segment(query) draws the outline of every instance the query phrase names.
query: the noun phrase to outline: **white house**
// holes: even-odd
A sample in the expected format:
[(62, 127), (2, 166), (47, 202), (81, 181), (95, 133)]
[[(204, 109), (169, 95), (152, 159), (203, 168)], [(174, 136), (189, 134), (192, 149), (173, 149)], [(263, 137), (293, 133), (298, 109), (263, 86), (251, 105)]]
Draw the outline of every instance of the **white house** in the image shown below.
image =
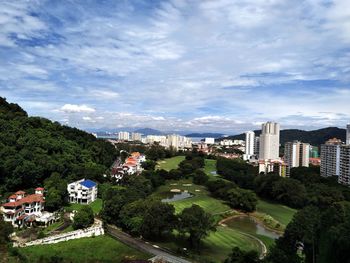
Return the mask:
[(97, 199), (97, 194), (98, 190), (97, 187), (97, 183), (94, 182), (90, 180), (82, 179), (75, 182), (68, 184), (67, 189), (67, 190), (69, 194), (69, 201), (70, 203), (89, 204)]

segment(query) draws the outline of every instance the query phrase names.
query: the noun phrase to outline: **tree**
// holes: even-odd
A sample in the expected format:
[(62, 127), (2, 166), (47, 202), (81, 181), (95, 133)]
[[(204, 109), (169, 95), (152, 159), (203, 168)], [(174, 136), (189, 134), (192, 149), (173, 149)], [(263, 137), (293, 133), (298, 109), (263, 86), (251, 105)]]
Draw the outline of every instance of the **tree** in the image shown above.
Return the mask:
[(194, 248), (198, 248), (201, 240), (205, 237), (209, 235), (210, 231), (216, 231), (215, 222), (211, 215), (205, 212), (200, 206), (196, 205), (192, 205), (192, 206), (183, 210), (179, 216), (179, 222), (178, 229), (180, 233), (184, 234), (189, 233), (189, 238), (190, 246)]
[(101, 213), (102, 218), (105, 222), (114, 224), (118, 224), (119, 220), (119, 214), (122, 208), (128, 201), (132, 202), (133, 201), (129, 200), (126, 194), (126, 190), (120, 190), (111, 188), (105, 193), (103, 201), (103, 205)]
[(48, 211), (55, 211), (62, 207), (66, 202), (67, 196), (67, 181), (61, 178), (63, 177), (58, 173), (54, 172), (51, 176), (44, 181), (44, 186), (47, 192), (45, 200), (45, 206)]
[(242, 189), (238, 188), (233, 188), (228, 191), (227, 192), (225, 200), (227, 200), (227, 201), (232, 208), (240, 209), (246, 212), (251, 212), (255, 210), (258, 201), (256, 196), (255, 193), (249, 190)]
[(228, 258), (223, 262), (226, 263), (256, 263), (261, 262), (259, 259), (258, 253), (255, 251), (246, 251), (248, 252), (243, 251), (238, 247), (234, 247)]
[(84, 206), (74, 215), (73, 222), (73, 229), (79, 229), (86, 228), (92, 225), (94, 221), (94, 216), (92, 208), (89, 206)]
[(141, 229), (143, 222), (143, 216), (145, 212), (146, 207), (145, 206), (145, 201), (143, 200), (138, 200), (127, 204), (123, 206), (119, 214), (121, 226), (131, 234), (134, 235), (140, 235), (141, 233)]
[(142, 168), (146, 170), (154, 170), (157, 163), (155, 161), (151, 160), (147, 160), (141, 164)]
[(197, 169), (193, 175), (193, 183), (200, 185), (205, 185), (209, 179), (209, 178), (204, 171), (203, 171), (199, 169)]
[(10, 240), (9, 236), (13, 231), (14, 230), (11, 224), (11, 223), (6, 222), (4, 221), (2, 216), (0, 216), (0, 246), (5, 244), (9, 242), (10, 242)]
[(175, 215), (175, 209), (173, 205), (159, 201), (146, 201), (146, 208), (145, 212), (143, 216), (143, 220), (141, 230), (141, 234), (146, 237), (152, 239), (157, 238), (161, 236), (166, 233), (171, 233), (175, 227), (177, 219)]
[(275, 200), (283, 203), (290, 206), (298, 208), (303, 207), (306, 201), (306, 190), (304, 185), (302, 184), (297, 180), (289, 178), (284, 178), (274, 183), (272, 189), (272, 196), (273, 194)]

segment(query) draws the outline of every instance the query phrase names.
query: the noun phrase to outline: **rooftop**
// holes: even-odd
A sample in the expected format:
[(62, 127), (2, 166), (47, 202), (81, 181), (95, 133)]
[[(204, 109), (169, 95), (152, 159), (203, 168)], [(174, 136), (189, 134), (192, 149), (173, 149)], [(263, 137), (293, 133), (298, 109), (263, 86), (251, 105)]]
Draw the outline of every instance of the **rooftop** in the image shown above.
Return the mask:
[(86, 180), (85, 180), (79, 183), (81, 184), (81, 185), (88, 188), (92, 188), (96, 186), (98, 184), (88, 179)]

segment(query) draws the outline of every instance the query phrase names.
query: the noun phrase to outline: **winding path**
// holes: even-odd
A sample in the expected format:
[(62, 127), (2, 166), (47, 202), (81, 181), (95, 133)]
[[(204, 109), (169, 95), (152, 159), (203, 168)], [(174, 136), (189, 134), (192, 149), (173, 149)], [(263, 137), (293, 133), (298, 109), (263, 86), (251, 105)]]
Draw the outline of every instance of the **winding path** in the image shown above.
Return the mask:
[(171, 263), (191, 263), (190, 261), (174, 255), (171, 252), (157, 246), (152, 245), (149, 243), (137, 238), (134, 238), (115, 227), (111, 225), (107, 225), (106, 228), (107, 233), (113, 237), (126, 244), (134, 248), (145, 252), (154, 255), (158, 258), (161, 258)]

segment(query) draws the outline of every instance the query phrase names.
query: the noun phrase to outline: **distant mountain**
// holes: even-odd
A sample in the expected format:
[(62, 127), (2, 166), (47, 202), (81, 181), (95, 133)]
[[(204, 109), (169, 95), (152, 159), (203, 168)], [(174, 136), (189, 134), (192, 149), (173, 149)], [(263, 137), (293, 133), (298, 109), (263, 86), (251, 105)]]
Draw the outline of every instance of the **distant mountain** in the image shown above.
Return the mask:
[[(316, 130), (307, 131), (295, 129), (291, 129), (281, 130), (280, 135), (280, 142), (282, 145), (286, 142), (297, 140), (308, 143), (312, 145), (320, 145), (329, 139), (334, 137), (340, 139), (345, 142), (346, 138), (346, 130), (335, 127), (330, 127), (326, 128)], [(245, 140), (245, 133), (218, 139), (219, 141), (225, 139), (234, 139)], [(258, 136), (261, 134), (261, 130), (255, 130), (255, 135)]]
[(149, 135), (163, 135), (164, 133), (158, 130), (150, 128), (140, 128), (142, 129), (138, 129), (133, 132), (140, 133), (146, 136)]
[(191, 133), (184, 136), (188, 137), (205, 138), (219, 138), (224, 136), (224, 134), (218, 133)]

